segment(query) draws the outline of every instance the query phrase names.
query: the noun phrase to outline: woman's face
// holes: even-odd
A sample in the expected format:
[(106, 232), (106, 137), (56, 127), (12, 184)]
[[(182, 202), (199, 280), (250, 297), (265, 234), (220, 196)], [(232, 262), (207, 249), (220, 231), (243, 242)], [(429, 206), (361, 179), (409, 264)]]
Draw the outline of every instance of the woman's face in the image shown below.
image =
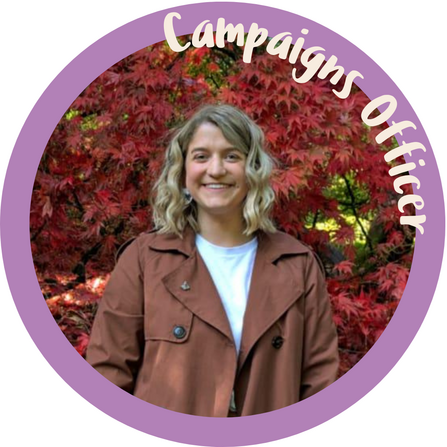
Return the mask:
[(186, 187), (190, 192), (197, 205), (198, 211), (198, 218), (202, 219), (206, 215), (221, 215), (229, 218), (242, 216), (243, 203), (248, 191), (245, 172), (246, 157), (239, 149), (234, 147), (224, 136), (221, 130), (212, 123), (203, 123), (197, 129), (187, 149), (185, 165)]

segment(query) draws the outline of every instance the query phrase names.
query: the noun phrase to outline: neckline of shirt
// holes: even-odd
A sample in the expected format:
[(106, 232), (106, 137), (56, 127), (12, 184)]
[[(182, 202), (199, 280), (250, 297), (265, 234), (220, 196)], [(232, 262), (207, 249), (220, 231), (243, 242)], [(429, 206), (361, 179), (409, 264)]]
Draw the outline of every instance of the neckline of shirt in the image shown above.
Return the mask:
[(234, 255), (244, 254), (248, 252), (257, 248), (258, 242), (257, 237), (255, 237), (251, 240), (241, 245), (232, 247), (224, 247), (213, 244), (207, 240), (202, 236), (200, 234), (196, 234), (196, 244), (201, 247), (207, 247), (212, 249), (217, 252), (221, 255), (233, 256)]

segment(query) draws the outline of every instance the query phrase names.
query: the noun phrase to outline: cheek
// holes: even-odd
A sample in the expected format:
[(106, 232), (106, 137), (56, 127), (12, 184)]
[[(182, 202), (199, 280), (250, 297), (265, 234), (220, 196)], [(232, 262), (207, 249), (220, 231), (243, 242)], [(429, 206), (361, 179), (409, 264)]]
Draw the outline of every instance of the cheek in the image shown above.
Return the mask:
[(249, 186), (245, 170), (245, 168), (240, 174), (242, 189), (246, 190), (245, 191), (245, 193), (247, 193), (249, 189)]
[(197, 170), (190, 166), (186, 168), (186, 169), (184, 177), (185, 179), (184, 183), (187, 188), (194, 187), (198, 180), (199, 175), (198, 174)]

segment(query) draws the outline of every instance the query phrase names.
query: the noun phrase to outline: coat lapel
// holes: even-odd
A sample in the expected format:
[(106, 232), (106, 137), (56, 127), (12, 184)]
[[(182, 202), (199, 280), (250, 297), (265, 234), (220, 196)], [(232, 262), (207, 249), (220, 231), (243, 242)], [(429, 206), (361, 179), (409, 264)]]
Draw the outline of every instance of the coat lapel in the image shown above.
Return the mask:
[(245, 314), (239, 359), (239, 365), (238, 370), (240, 371), (252, 348), (261, 337), (287, 310), (303, 293), (304, 287), (286, 271), (277, 266), (275, 262), (282, 256), (308, 252), (307, 248), (298, 241), (293, 241), (290, 237), (280, 233), (268, 234), (260, 232), (258, 250), (252, 276), (247, 306)]
[(224, 308), (216, 288), (205, 264), (198, 252), (195, 245), (195, 234), (189, 226), (185, 231), (183, 240), (175, 236), (165, 235), (161, 235), (150, 245), (152, 249), (160, 251), (178, 252), (188, 257), (177, 268), (162, 278), (162, 281), (167, 290), (183, 304), (187, 308), (198, 317), (210, 325), (218, 330), (233, 342), (232, 331)]
[[(276, 265), (276, 261), (283, 256), (304, 253), (310, 251), (304, 245), (283, 233), (268, 233), (258, 232), (258, 248), (253, 271), (247, 306), (245, 314), (239, 357), (239, 370), (241, 369), (251, 350), (260, 337), (273, 325), (302, 294), (304, 287), (287, 272)], [(160, 235), (150, 243), (150, 248), (157, 251), (176, 252), (187, 257), (178, 267), (163, 277), (162, 281), (167, 290), (195, 315), (219, 331), (232, 341), (234, 341), (228, 318), (216, 288), (205, 264), (198, 252), (195, 245), (195, 232), (188, 226), (182, 239), (174, 235)]]

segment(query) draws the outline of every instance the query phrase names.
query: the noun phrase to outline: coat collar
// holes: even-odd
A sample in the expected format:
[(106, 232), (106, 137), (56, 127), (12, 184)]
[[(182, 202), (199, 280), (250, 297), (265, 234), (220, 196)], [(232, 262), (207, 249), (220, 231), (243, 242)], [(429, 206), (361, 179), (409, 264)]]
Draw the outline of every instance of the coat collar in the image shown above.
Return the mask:
[[(258, 251), (269, 262), (273, 263), (281, 257), (287, 255), (301, 254), (309, 252), (309, 248), (299, 241), (281, 232), (272, 233), (268, 233), (261, 231), (257, 231), (258, 243)], [(191, 227), (187, 226), (181, 238), (174, 234), (157, 234), (157, 237), (152, 240), (149, 245), (151, 249), (158, 251), (177, 251), (189, 257), (196, 251), (195, 238), (195, 233)]]
[(195, 249), (195, 234), (191, 227), (187, 226), (183, 234), (182, 238), (174, 234), (170, 233), (166, 234), (160, 233), (156, 233), (156, 237), (149, 243), (149, 247), (154, 250), (159, 251), (174, 251), (182, 253), (189, 257), (194, 253)]

